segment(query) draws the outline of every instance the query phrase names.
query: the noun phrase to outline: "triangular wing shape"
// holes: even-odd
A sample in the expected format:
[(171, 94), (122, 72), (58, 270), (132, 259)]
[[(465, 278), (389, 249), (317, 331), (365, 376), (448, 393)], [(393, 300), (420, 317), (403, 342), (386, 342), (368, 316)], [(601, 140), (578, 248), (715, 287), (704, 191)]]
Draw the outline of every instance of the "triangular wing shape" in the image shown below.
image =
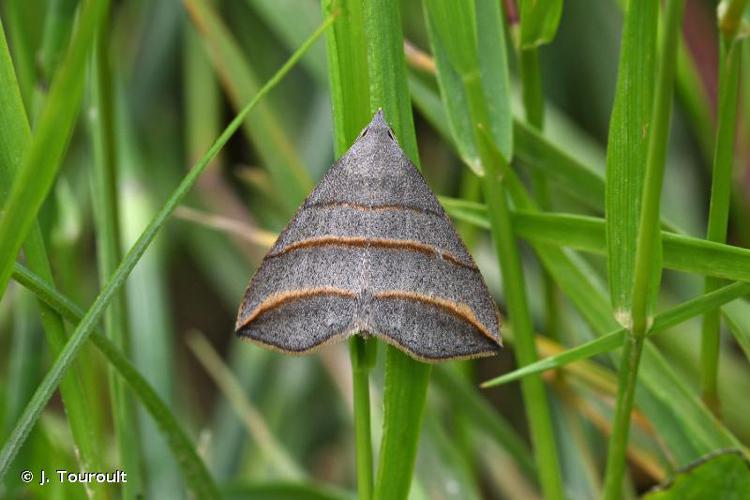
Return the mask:
[(499, 315), (480, 273), (442, 208), (418, 171), (405, 155), (379, 112), (345, 155), (332, 166), (301, 207), (268, 254), (247, 289), (237, 320), (237, 331), (240, 336), (278, 350), (297, 353), (307, 352), (332, 340), (358, 333), (375, 335), (425, 361), (468, 358), (494, 354), (500, 348)]

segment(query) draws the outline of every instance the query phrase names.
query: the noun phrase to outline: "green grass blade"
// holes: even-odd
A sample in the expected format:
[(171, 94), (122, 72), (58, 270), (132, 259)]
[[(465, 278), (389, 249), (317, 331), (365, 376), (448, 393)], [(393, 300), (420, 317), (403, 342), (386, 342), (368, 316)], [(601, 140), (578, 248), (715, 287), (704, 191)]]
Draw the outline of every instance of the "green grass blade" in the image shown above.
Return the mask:
[(0, 122), (0, 161), (0, 173), (3, 177), (3, 182), (0, 182), (0, 204), (4, 204), (8, 197), (17, 165), (21, 163), (30, 135), (30, 130), (13, 63), (3, 28), (2, 20), (0, 18), (0, 89), (0, 107), (3, 111), (3, 118)]
[[(738, 281), (750, 281), (750, 250), (744, 248), (662, 231), (661, 236), (663, 243), (663, 264), (665, 268), (696, 274)], [(518, 236), (534, 243), (571, 248), (601, 255), (606, 254), (605, 221), (601, 218), (553, 212), (542, 213), (523, 209), (512, 212), (514, 230)], [(489, 229), (489, 223), (485, 205), (446, 197), (439, 198), (449, 215), (456, 219), (468, 222), (482, 228)]]
[(79, 23), (59, 72), (53, 81), (49, 96), (42, 112), (32, 140), (27, 150), (0, 218), (0, 297), (4, 293), (13, 268), (13, 264), (44, 200), (52, 185), (71, 134), (80, 103), (83, 88), (87, 55), (92, 45), (97, 27), (107, 11), (108, 4), (107, 0), (89, 0), (83, 3)]
[(740, 346), (746, 357), (750, 362), (750, 304), (745, 300), (739, 300), (727, 305), (723, 309), (724, 316), (737, 342)]
[(635, 0), (628, 2), (621, 39), (619, 69), (614, 104), (610, 122), (607, 155), (606, 200), (608, 253), (610, 294), (615, 315), (621, 323), (626, 324), (632, 299), (636, 241), (639, 220), (649, 134), (651, 126), (654, 81), (656, 77), (657, 24), (659, 4), (650, 0)]
[[(622, 346), (626, 332), (626, 328), (621, 328), (586, 343), (549, 357), (487, 381), (481, 385), (485, 388), (492, 387), (508, 383), (534, 373), (538, 373), (561, 367), (570, 363), (590, 358), (613, 350)], [(729, 303), (750, 293), (750, 283), (734, 283), (687, 301), (654, 317), (654, 322), (648, 333), (649, 337), (706, 312), (723, 306), (726, 309), (735, 305)]]
[[(498, 3), (482, 1), (476, 2), (476, 14), (454, 16), (453, 3), (436, 0), (424, 1), (433, 53), (445, 47), (447, 58), (461, 78), (468, 105), (466, 111), (470, 118), (470, 124), (480, 161), (483, 168), (482, 189), (488, 204), (488, 215), (505, 288), (505, 294), (509, 316), (514, 325), (516, 344), (515, 354), (519, 365), (533, 364), (537, 357), (519, 253), (512, 230), (507, 195), (510, 190), (507, 182), (498, 182), (499, 168), (505, 167), (512, 154), (511, 146), (512, 122), (509, 111), (510, 100), (502, 23)], [(533, 377), (523, 380), (522, 389), (527, 416), (529, 420), (538, 474), (544, 495), (550, 498), (563, 498), (562, 481), (546, 392), (540, 377)], [(497, 46), (492, 52), (487, 52), (489, 34), (495, 34)], [(504, 135), (498, 141), (492, 121)], [(470, 23), (472, 29), (456, 25), (461, 22)], [(493, 93), (493, 99), (486, 98), (489, 88)], [(443, 94), (443, 101), (448, 101), (453, 97)], [(462, 40), (460, 37), (473, 37), (477, 39)]]
[[(328, 63), (334, 127), (334, 147), (336, 159), (344, 154), (370, 119), (370, 101), (367, 46), (365, 37), (364, 6), (360, 0), (339, 2), (322, 0), (322, 11), (330, 16), (336, 9), (342, 11), (327, 34)], [(369, 376), (371, 365), (377, 353), (377, 345), (358, 336), (349, 339), (349, 349), (353, 381), (353, 389), (357, 483), (359, 499), (367, 500), (373, 497), (373, 457), (370, 406)]]
[(563, 0), (520, 0), (520, 45), (521, 49), (531, 49), (550, 42), (554, 39), (561, 17), (563, 5)]
[[(7, 191), (12, 184), (17, 169), (30, 140), (30, 128), (5, 41), (4, 34), (0, 29), (0, 86), (3, 90), (2, 95), (3, 123), (0, 129), (0, 201), (7, 199)], [(102, 440), (96, 425), (92, 425), (90, 407), (86, 397), (86, 390), (90, 383), (83, 375), (80, 364), (76, 364), (69, 376), (64, 379), (61, 385), (61, 392), (73, 436), (79, 451), (80, 467), (84, 470), (99, 470), (103, 465), (101, 446)], [(52, 281), (52, 274), (42, 233), (36, 220), (32, 220), (29, 234), (24, 243), (26, 259), (29, 266), (47, 280)], [(61, 317), (41, 302), (41, 319), (47, 340), (53, 353), (57, 354), (63, 349), (66, 339), (65, 327)], [(98, 495), (104, 495), (104, 486), (96, 484), (89, 490)]]
[[(643, 388), (636, 396), (639, 407), (648, 415), (655, 427), (674, 454), (678, 463), (686, 463), (715, 448), (737, 445), (737, 440), (722, 424), (717, 422), (705, 406), (698, 401), (684, 380), (673, 371), (655, 347), (646, 343), (640, 378)], [(533, 245), (535, 251), (560, 288), (574, 304), (582, 316), (600, 336), (622, 327), (613, 317), (611, 308), (595, 273), (580, 260), (556, 247), (537, 243)], [(511, 192), (515, 206), (525, 211), (538, 210), (522, 186)], [(506, 165), (501, 164), (503, 179), (518, 185), (520, 181), (512, 170)]]
[[(716, 136), (714, 153), (710, 204), (706, 240), (722, 243), (726, 241), (732, 192), (732, 180), (737, 122), (741, 56), (741, 43), (726, 37), (721, 42), (719, 68), (719, 81)], [(711, 311), (703, 318), (701, 349), (701, 377), (703, 397), (709, 407), (719, 414), (718, 378), (720, 342), (720, 318), (719, 311)], [(721, 286), (721, 282), (713, 278), (706, 278), (704, 291), (709, 292)], [(744, 0), (733, 4), (743, 4), (736, 8), (741, 14), (748, 2)]]
[[(384, 405), (383, 430), (373, 496), (377, 500), (396, 498), (406, 498), (409, 493), (413, 476), (431, 367), (413, 359), (392, 346), (387, 346), (383, 401)], [(363, 3), (367, 46), (368, 68), (370, 75), (370, 112), (381, 108), (406, 154), (418, 168), (419, 160), (408, 89), (399, 4), (396, 0), (379, 1), (367, 0)]]
[(329, 76), (334, 122), (335, 153), (337, 157), (343, 154), (352, 144), (361, 130), (370, 121), (370, 98), (367, 53), (363, 12), (363, 5), (359, 2), (339, 2), (323, 0), (322, 10), (329, 16), (339, 9), (341, 12), (327, 36)]
[[(160, 428), (175, 457), (180, 465), (189, 487), (200, 498), (218, 498), (217, 489), (205, 465), (195, 449), (194, 445), (181, 427), (177, 419), (146, 379), (145, 380), (117, 346), (102, 334), (94, 331), (90, 340), (105, 357), (118, 374), (130, 387), (135, 395)], [(73, 324), (80, 323), (85, 314), (77, 305), (54, 288), (49, 283), (20, 264), (15, 264), (13, 278), (31, 291), (57, 313)], [(130, 482), (130, 471), (126, 472)]]
[[(660, 58), (648, 141), (642, 197), (630, 202), (630, 209), (619, 215), (625, 217), (640, 206), (632, 284), (630, 299), (630, 315), (624, 319), (615, 309), (615, 315), (629, 327), (621, 357), (617, 400), (611, 436), (609, 442), (604, 487), (604, 499), (620, 498), (625, 468), (632, 407), (634, 402), (637, 377), (645, 335), (650, 326), (652, 309), (660, 283), (662, 260), (662, 244), (659, 226), (661, 198), (671, 118), (677, 50), (685, 0), (671, 0), (665, 6)], [(634, 184), (635, 179), (625, 172), (607, 172), (613, 189), (621, 189), (623, 185)], [(621, 237), (623, 229), (616, 229), (620, 224), (617, 213), (607, 213), (608, 228), (619, 232)], [(613, 248), (611, 240), (608, 254), (611, 260)], [(625, 262), (624, 267), (630, 276), (629, 263)], [(640, 82), (646, 86), (651, 86), (649, 82)], [(623, 53), (635, 58), (636, 54)]]
[[(436, 64), (441, 97), (447, 116), (447, 122), (461, 157), (478, 176), (483, 174), (469, 108), (469, 96), (466, 91), (463, 80), (472, 71), (475, 77), (481, 80), (482, 94), (490, 110), (487, 127), (491, 132), (493, 141), (507, 159), (513, 156), (513, 133), (510, 121), (509, 83), (506, 69), (507, 65), (503, 30), (498, 5), (482, 0), (478, 2), (462, 2), (457, 5), (438, 2), (425, 3), (426, 22)], [(468, 22), (467, 29), (461, 26)]]
[(114, 296), (121, 288), (130, 273), (176, 207), (195, 183), (202, 172), (233, 134), (242, 124), (246, 116), (255, 106), (289, 71), (312, 44), (331, 25), (332, 19), (328, 18), (319, 28), (290, 58), (274, 76), (262, 87), (256, 95), (229, 124), (209, 150), (194, 166), (155, 216), (127, 254), (82, 320), (38, 388), (6, 443), (0, 451), (0, 478), (4, 475), (17, 452), (65, 373), (91, 333)]
[(383, 424), (383, 434), (380, 449), (380, 454), (373, 498), (379, 500), (407, 497), (410, 489), (416, 457), (430, 374), (430, 366), (414, 360), (396, 348), (388, 345), (386, 356), (385, 386), (383, 392), (384, 405)]

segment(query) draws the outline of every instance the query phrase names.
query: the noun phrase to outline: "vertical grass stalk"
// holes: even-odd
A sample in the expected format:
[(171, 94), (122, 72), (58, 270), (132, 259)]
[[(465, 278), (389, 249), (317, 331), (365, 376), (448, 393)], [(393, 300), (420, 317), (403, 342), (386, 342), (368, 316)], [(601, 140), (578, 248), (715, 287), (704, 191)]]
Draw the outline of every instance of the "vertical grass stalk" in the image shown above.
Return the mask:
[[(499, 153), (493, 152), (492, 145), (484, 134), (487, 124), (483, 94), (477, 73), (474, 77), (464, 78), (470, 108), (479, 148), (480, 159), (485, 172), (482, 182), (483, 191), (487, 205), (492, 235), (502, 274), (509, 318), (513, 326), (516, 358), (520, 367), (537, 361), (533, 327), (526, 295), (525, 279), (518, 249), (513, 231), (505, 185), (499, 173), (497, 161), (508, 163)], [(540, 376), (530, 376), (520, 382), (530, 428), (539, 479), (545, 499), (564, 499), (562, 480), (547, 394)]]
[[(340, 157), (352, 144), (360, 131), (369, 121), (369, 99), (367, 48), (365, 37), (362, 2), (357, 0), (346, 0), (338, 2), (322, 0), (323, 13), (328, 15), (339, 14), (327, 36), (327, 46), (334, 124), (335, 157)], [(368, 500), (372, 497), (373, 483), (373, 459), (370, 408), (369, 374), (378, 345), (357, 335), (349, 340), (350, 361), (352, 366), (357, 487), (359, 499)]]
[[(748, 0), (731, 1), (720, 20), (721, 36), (720, 45), (717, 123), (716, 137), (714, 146), (712, 182), (707, 234), (708, 240), (722, 243), (726, 241), (728, 220), (732, 191), (731, 183), (732, 179), (734, 144), (737, 122), (737, 114), (740, 73), (742, 41), (735, 38), (738, 21), (729, 18), (733, 16), (741, 17), (748, 4)], [(716, 309), (706, 314), (703, 319), (702, 328), (701, 357), (701, 375), (702, 397), (707, 406), (718, 415), (720, 408), (718, 396), (718, 375), (720, 336), (720, 310)], [(705, 278), (705, 293), (710, 292), (720, 287), (723, 282), (715, 278)]]
[[(539, 59), (539, 48), (519, 48), (519, 62), (521, 81), (522, 97), (527, 123), (540, 132), (544, 129), (545, 108)], [(560, 311), (557, 293), (554, 281), (546, 269), (542, 269), (544, 295), (545, 301), (545, 334), (552, 338), (559, 338), (560, 323), (559, 318)], [(533, 169), (532, 174), (533, 188), (539, 205), (542, 210), (550, 210), (551, 206), (548, 184), (545, 174), (537, 169)]]
[[(31, 131), (3, 31), (0, 29), (0, 86), (3, 90), (0, 94), (0, 109), (4, 109), (3, 122), (0, 126), (0, 204), (7, 201), (8, 191), (13, 184), (15, 175), (31, 141)], [(97, 426), (91, 424), (89, 404), (86, 395), (86, 381), (82, 378), (79, 366), (74, 366), (70, 374), (61, 381), (61, 393), (74, 441), (78, 449), (78, 460), (83, 471), (103, 470), (101, 445), (103, 441), (98, 434)], [(48, 282), (52, 282), (52, 273), (42, 232), (35, 218), (23, 246), (28, 267)], [(62, 351), (67, 339), (63, 319), (53, 310), (41, 301), (39, 305), (42, 324), (51, 352), (57, 355)], [(105, 487), (94, 483), (90, 491), (97, 495), (104, 495)]]
[(660, 58), (652, 114), (652, 129), (649, 137), (642, 204), (636, 249), (631, 314), (631, 327), (626, 338), (620, 367), (617, 402), (611, 437), (609, 443), (603, 498), (616, 499), (620, 497), (626, 460), (630, 421), (639, 365), (645, 336), (650, 325), (649, 306), (650, 295), (648, 291), (654, 273), (661, 273), (661, 243), (659, 217), (660, 205), (672, 107), (676, 56), (684, 5), (684, 0), (669, 0), (665, 6)]
[[(383, 431), (374, 492), (374, 499), (402, 499), (408, 496), (414, 470), (431, 367), (427, 364), (415, 360), (391, 346), (387, 346), (384, 395)], [(382, 108), (388, 121), (406, 154), (419, 167), (419, 160), (406, 72), (399, 2), (395, 0), (364, 0), (364, 13), (368, 63), (370, 78), (370, 112)]]

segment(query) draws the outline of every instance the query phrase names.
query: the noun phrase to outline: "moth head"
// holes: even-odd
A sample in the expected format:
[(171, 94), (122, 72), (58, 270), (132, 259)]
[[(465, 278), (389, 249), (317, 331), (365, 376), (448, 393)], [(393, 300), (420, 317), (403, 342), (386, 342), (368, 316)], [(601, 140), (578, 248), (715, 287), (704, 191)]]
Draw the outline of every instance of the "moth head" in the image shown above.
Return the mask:
[(361, 139), (368, 135), (386, 135), (393, 141), (397, 143), (397, 141), (393, 132), (384, 118), (384, 114), (381, 107), (375, 114), (371, 122), (363, 130), (358, 137)]

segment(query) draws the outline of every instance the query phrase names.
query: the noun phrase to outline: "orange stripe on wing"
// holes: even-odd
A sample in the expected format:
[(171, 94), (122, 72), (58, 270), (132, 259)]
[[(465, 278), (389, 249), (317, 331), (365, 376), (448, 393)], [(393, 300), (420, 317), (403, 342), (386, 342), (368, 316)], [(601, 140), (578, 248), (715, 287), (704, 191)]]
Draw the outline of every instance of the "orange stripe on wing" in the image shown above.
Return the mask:
[(306, 298), (317, 296), (336, 296), (356, 299), (357, 294), (349, 290), (332, 287), (318, 287), (287, 291), (270, 295), (263, 300), (253, 311), (242, 320), (238, 320), (235, 329), (237, 331), (246, 326), (262, 314), (281, 306), (287, 303)]
[(453, 315), (458, 317), (471, 325), (485, 336), (494, 342), (499, 344), (498, 338), (492, 335), (486, 327), (478, 320), (470, 307), (462, 303), (458, 303), (442, 298), (429, 296), (413, 292), (394, 290), (389, 290), (373, 295), (377, 299), (397, 299), (415, 301), (434, 306), (448, 312)]

